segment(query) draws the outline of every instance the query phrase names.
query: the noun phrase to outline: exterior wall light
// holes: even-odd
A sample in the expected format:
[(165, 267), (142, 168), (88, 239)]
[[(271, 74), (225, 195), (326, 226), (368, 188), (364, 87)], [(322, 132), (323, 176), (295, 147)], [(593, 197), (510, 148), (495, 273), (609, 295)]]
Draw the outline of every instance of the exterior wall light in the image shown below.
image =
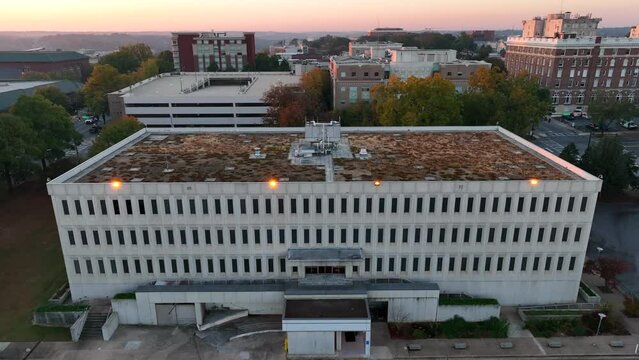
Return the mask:
[(381, 180), (377, 179), (376, 179), (373, 181), (373, 185), (377, 187), (381, 186)]
[(122, 186), (122, 182), (119, 180), (115, 179), (113, 180), (112, 180), (110, 184), (113, 189), (117, 190), (121, 188)]
[(268, 184), (269, 188), (273, 189), (277, 189), (279, 186), (279, 182), (278, 180), (273, 178), (268, 181)]
[(539, 179), (533, 178), (529, 180), (529, 184), (532, 186), (537, 186), (539, 183)]

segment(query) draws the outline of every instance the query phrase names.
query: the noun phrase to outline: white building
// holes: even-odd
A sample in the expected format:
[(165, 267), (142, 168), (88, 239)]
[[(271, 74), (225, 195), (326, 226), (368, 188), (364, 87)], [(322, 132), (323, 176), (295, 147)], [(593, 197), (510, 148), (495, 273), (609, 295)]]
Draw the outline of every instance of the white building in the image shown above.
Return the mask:
[(421, 49), (414, 47), (404, 47), (400, 49), (391, 50), (391, 59), (389, 64), (391, 74), (395, 75), (404, 80), (412, 76), (420, 78), (428, 77), (432, 75), (435, 65), (441, 63), (448, 63), (456, 60), (457, 51), (451, 49), (445, 50)]
[[(365, 358), (370, 352), (370, 324), (372, 313), (394, 322), (441, 320), (440, 293), (459, 293), (496, 299), (503, 305), (575, 302), (601, 180), (499, 127), (355, 128), (341, 129), (334, 124), (311, 124), (305, 128), (193, 129), (144, 129), (48, 183), (73, 300), (108, 297), (120, 292), (134, 292), (138, 323), (167, 325), (178, 321), (202, 324), (206, 311), (219, 306), (247, 310), (251, 314), (283, 314), (282, 329), (288, 332), (289, 354), (336, 355), (346, 347)], [(178, 307), (177, 321), (166, 315)]]
[(235, 73), (219, 72), (217, 73), (195, 73), (161, 74), (108, 95), (110, 113), (114, 119), (126, 115), (134, 116), (148, 127), (239, 126), (252, 126), (261, 125), (268, 108), (262, 99), (265, 93), (274, 85), (281, 84), (294, 86), (298, 85), (300, 77), (286, 72), (274, 72), (262, 73), (240, 72)]
[(348, 55), (352, 57), (362, 57), (368, 59), (382, 59), (386, 58), (390, 56), (392, 50), (402, 49), (403, 44), (394, 42), (379, 42), (375, 41), (357, 42), (349, 42), (349, 51)]

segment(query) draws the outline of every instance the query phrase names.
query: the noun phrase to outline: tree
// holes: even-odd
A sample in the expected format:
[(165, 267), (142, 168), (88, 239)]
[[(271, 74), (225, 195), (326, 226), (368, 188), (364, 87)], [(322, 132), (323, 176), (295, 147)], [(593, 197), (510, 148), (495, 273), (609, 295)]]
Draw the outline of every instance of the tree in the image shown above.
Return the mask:
[(334, 111), (332, 118), (340, 120), (342, 126), (378, 126), (379, 124), (377, 120), (371, 104), (363, 101), (360, 101), (343, 109)]
[(572, 164), (577, 165), (579, 165), (580, 157), (579, 151), (578, 150), (576, 146), (573, 142), (571, 142), (563, 149), (559, 155), (560, 158), (567, 161)]
[(463, 121), (464, 125), (499, 125), (521, 136), (528, 135), (533, 127), (552, 108), (549, 90), (540, 87), (537, 79), (524, 74), (510, 77), (496, 69), (480, 69), (469, 78), (469, 87), (465, 93), (461, 95)]
[(39, 95), (31, 96), (24, 95), (19, 97), (16, 103), (11, 109), (11, 113), (24, 119), (25, 121), (35, 133), (35, 138), (33, 143), (34, 149), (34, 153), (41, 161), (43, 172), (47, 170), (46, 159), (62, 157), (67, 149), (72, 148), (74, 144), (80, 136), (75, 129), (70, 117), (62, 107), (54, 104), (45, 98)]
[(607, 94), (604, 92), (599, 92), (590, 103), (588, 109), (593, 122), (594, 123), (600, 126), (602, 134), (613, 122), (620, 120), (630, 120), (637, 113), (637, 109), (635, 105), (627, 101), (614, 101), (608, 98)]
[(331, 89), (331, 81), (330, 74), (327, 70), (313, 69), (303, 74), (300, 80), (300, 84), (304, 94), (304, 107), (306, 115), (314, 117), (331, 109), (332, 98)]
[(271, 87), (264, 95), (262, 99), (269, 107), (265, 116), (265, 123), (272, 126), (288, 127), (289, 126), (300, 126), (304, 125), (305, 117), (304, 107), (300, 104), (303, 97), (301, 89), (288, 85), (278, 84)]
[(219, 71), (219, 69), (217, 63), (213, 62), (211, 62), (209, 66), (208, 66), (206, 70), (209, 72), (215, 72)]
[(9, 191), (13, 191), (14, 187), (14, 176), (21, 175), (27, 170), (31, 168), (32, 164), (30, 156), (34, 151), (33, 145), (36, 141), (35, 134), (26, 121), (19, 117), (9, 114), (0, 114), (0, 165), (1, 163), (0, 173), (5, 177)]
[(151, 58), (144, 61), (128, 82), (129, 84), (133, 84), (146, 79), (150, 78), (159, 74), (158, 60), (154, 58)]
[(605, 285), (609, 288), (615, 288), (617, 283), (616, 277), (620, 274), (631, 271), (632, 268), (630, 264), (625, 261), (621, 259), (608, 257), (602, 257), (597, 260), (596, 266), (601, 276), (605, 281)]
[(118, 51), (105, 55), (100, 59), (99, 63), (103, 65), (110, 65), (117, 69), (120, 73), (124, 74), (136, 71), (143, 62), (153, 57), (151, 49), (148, 45), (139, 43), (130, 45), (121, 46)]
[(405, 81), (392, 77), (386, 85), (378, 85), (372, 89), (375, 110), (379, 117), (380, 124), (386, 126), (422, 126), (457, 125), (461, 123), (460, 104), (456, 94), (454, 85), (449, 81), (442, 79), (437, 73), (434, 77), (420, 78), (411, 77)]
[(173, 56), (172, 52), (168, 50), (167, 50), (160, 52), (157, 56), (157, 61), (159, 72), (160, 73), (169, 73), (175, 71)]
[(90, 156), (93, 156), (99, 153), (122, 140), (145, 127), (135, 117), (125, 116), (111, 123), (104, 128), (96, 138), (89, 151)]
[(46, 86), (48, 87), (38, 88), (33, 94), (42, 96), (50, 101), (54, 104), (58, 105), (62, 107), (69, 113), (72, 111), (71, 105), (68, 96), (61, 91), (55, 86)]
[(127, 85), (127, 79), (117, 71), (117, 69), (110, 65), (96, 65), (82, 90), (86, 104), (92, 113), (97, 114), (104, 114), (108, 113), (107, 94), (120, 89)]
[(492, 65), (492, 68), (504, 73), (507, 73), (507, 69), (505, 63), (502, 58), (491, 57), (484, 60)]
[(304, 42), (308, 47), (316, 50), (318, 54), (325, 55), (339, 55), (343, 52), (348, 51), (350, 39), (343, 37), (335, 37), (330, 35), (326, 35), (316, 40), (310, 41), (305, 40)]
[(625, 151), (622, 143), (616, 137), (608, 136), (603, 138), (598, 142), (586, 149), (580, 164), (583, 169), (592, 174), (603, 178), (603, 184), (602, 188), (604, 192), (610, 192), (614, 193), (624, 191), (630, 186), (637, 186), (637, 176), (635, 173), (637, 169), (635, 162), (636, 157), (633, 153)]

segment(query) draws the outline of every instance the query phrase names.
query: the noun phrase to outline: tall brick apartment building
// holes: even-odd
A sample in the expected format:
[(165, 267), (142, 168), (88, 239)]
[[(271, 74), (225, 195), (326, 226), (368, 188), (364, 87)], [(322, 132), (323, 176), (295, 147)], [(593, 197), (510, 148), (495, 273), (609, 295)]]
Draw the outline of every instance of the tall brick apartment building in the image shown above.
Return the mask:
[(222, 71), (230, 70), (241, 71), (246, 64), (254, 65), (256, 53), (255, 48), (255, 37), (254, 33), (207, 32), (199, 33), (187, 32), (172, 33), (172, 49), (175, 67), (176, 71), (191, 72), (200, 72), (207, 71), (214, 62), (218, 69)]
[(510, 74), (525, 72), (538, 77), (541, 85), (550, 89), (556, 113), (570, 112), (580, 107), (585, 109), (589, 101), (602, 90), (609, 99), (639, 103), (639, 36), (632, 32), (629, 37), (601, 37), (596, 35), (596, 29), (601, 19), (589, 16), (574, 16), (569, 13), (549, 15), (544, 19), (538, 17), (524, 22), (523, 37), (509, 37), (507, 43), (506, 65)]

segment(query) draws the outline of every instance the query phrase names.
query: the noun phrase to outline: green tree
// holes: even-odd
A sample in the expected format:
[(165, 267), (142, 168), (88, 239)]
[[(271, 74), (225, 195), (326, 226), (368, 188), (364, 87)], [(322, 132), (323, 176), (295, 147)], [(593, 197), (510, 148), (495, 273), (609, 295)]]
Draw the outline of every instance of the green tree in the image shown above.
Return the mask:
[(125, 116), (111, 123), (104, 128), (96, 138), (89, 151), (90, 156), (93, 156), (99, 153), (122, 140), (136, 132), (145, 126), (136, 119), (135, 117)]
[(151, 58), (144, 61), (140, 66), (136, 72), (132, 74), (133, 76), (129, 79), (128, 83), (133, 84), (157, 75), (159, 74), (158, 60), (154, 58)]
[(404, 82), (393, 76), (386, 85), (379, 85), (373, 88), (374, 108), (379, 117), (380, 124), (386, 126), (422, 126), (457, 125), (461, 123), (460, 104), (456, 94), (454, 85), (449, 81), (442, 79), (437, 73), (434, 77), (420, 78), (411, 77)]
[(636, 157), (633, 153), (625, 151), (623, 145), (616, 137), (607, 136), (585, 150), (580, 166), (586, 171), (596, 176), (600, 176), (603, 180), (603, 184), (602, 188), (604, 192), (613, 193), (621, 192), (629, 188), (628, 187), (637, 185), (637, 175), (635, 174), (637, 167), (635, 164)]
[(264, 120), (267, 125), (283, 127), (294, 126), (300, 126), (304, 125), (305, 117), (305, 110), (303, 105), (303, 94), (300, 88), (288, 85), (278, 84), (271, 87), (263, 96), (262, 101), (269, 106)]
[(572, 142), (565, 147), (564, 148), (559, 155), (560, 158), (567, 161), (572, 164), (577, 165), (579, 165), (580, 159), (580, 155), (576, 145)]
[(607, 94), (604, 92), (599, 92), (589, 104), (588, 111), (594, 123), (600, 126), (602, 134), (614, 121), (625, 120), (629, 120), (637, 114), (637, 107), (633, 104), (627, 101), (617, 101), (608, 98)]
[(131, 45), (120, 46), (119, 50), (104, 56), (100, 59), (99, 63), (103, 65), (110, 65), (117, 69), (120, 73), (124, 74), (136, 71), (143, 62), (153, 57), (152, 51), (148, 45), (142, 44), (133, 44)]
[(492, 68), (500, 71), (504, 73), (507, 73), (507, 69), (504, 60), (501, 58), (492, 57), (484, 60), (492, 65)]
[(9, 190), (13, 192), (14, 186), (14, 180), (15, 176), (25, 175), (23, 174), (32, 167), (31, 156), (35, 150), (33, 146), (36, 141), (35, 134), (27, 122), (21, 118), (14, 115), (5, 113), (0, 115), (0, 163), (1, 165), (0, 172), (5, 178)]
[(128, 81), (125, 77), (118, 72), (117, 69), (110, 65), (96, 65), (82, 90), (86, 106), (87, 106), (92, 113), (100, 115), (108, 113), (107, 94), (114, 91), (119, 90), (126, 86)]
[(212, 61), (208, 67), (207, 66), (207, 71), (210, 72), (215, 72), (219, 71), (219, 69), (217, 63), (213, 62)]
[(332, 118), (340, 120), (342, 126), (379, 126), (376, 116), (370, 103), (362, 101), (360, 101), (343, 109), (334, 111)]
[(43, 172), (46, 172), (47, 165), (46, 158), (57, 158), (62, 157), (67, 149), (72, 148), (77, 141), (81, 136), (75, 129), (70, 117), (62, 107), (54, 104), (47, 99), (39, 95), (31, 96), (26, 96), (22, 95), (11, 109), (11, 113), (25, 120), (28, 125), (35, 132), (35, 139), (33, 143), (35, 156), (41, 160)]
[(160, 52), (157, 56), (157, 61), (159, 72), (160, 73), (168, 73), (173, 72), (176, 70), (175, 69), (172, 51), (167, 50)]
[(330, 73), (326, 70), (314, 69), (303, 74), (300, 80), (300, 85), (304, 93), (304, 106), (306, 115), (312, 117), (316, 117), (325, 112), (331, 109), (332, 98)]
[(507, 77), (506, 74), (496, 69), (480, 69), (469, 78), (469, 87), (466, 92), (460, 96), (463, 112), (463, 124), (468, 125), (499, 125), (521, 136), (528, 135), (533, 127), (552, 108), (549, 90), (540, 87), (537, 78), (522, 74), (512, 77)]
[(42, 96), (47, 99), (53, 103), (62, 107), (69, 113), (72, 111), (71, 105), (68, 96), (64, 93), (54, 86), (49, 86), (45, 87), (36, 89), (34, 94)]

